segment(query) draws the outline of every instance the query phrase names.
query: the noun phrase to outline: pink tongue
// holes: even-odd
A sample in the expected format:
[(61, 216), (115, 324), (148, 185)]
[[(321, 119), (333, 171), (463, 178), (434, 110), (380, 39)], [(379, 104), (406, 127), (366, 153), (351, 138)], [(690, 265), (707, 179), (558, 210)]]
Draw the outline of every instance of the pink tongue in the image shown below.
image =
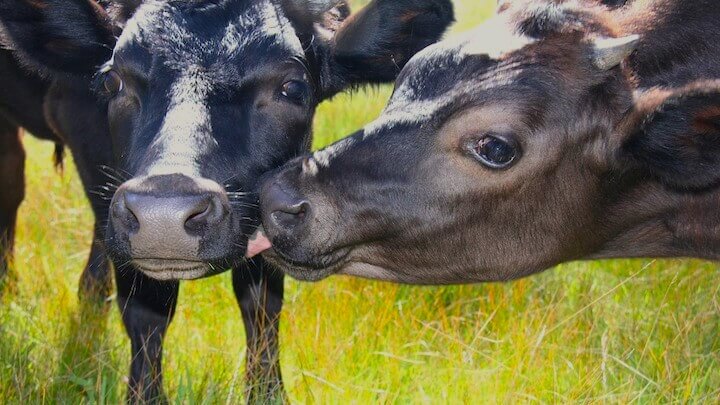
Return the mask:
[(272, 244), (266, 235), (263, 228), (259, 227), (256, 231), (250, 238), (247, 246), (246, 257), (250, 259), (271, 248)]

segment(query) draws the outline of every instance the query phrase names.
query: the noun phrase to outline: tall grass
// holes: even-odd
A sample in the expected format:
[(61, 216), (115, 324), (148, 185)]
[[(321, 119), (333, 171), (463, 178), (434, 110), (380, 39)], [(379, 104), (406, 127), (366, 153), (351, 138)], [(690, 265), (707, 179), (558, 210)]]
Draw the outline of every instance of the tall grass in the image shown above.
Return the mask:
[[(622, 260), (567, 264), (537, 276), (511, 283), (450, 287), (409, 287), (337, 277), (318, 284), (302, 284), (288, 279), (281, 335), (283, 371), (291, 399), (296, 402), (327, 403), (590, 402), (717, 402), (720, 398), (720, 275), (717, 264), (688, 260)], [(51, 168), (52, 146), (25, 137), (28, 153), (28, 196), (21, 209), (14, 270), (0, 297), (0, 403), (119, 403), (123, 398), (130, 351), (116, 308), (105, 314), (84, 309), (77, 300), (77, 283), (88, 252), (91, 235), (91, 215), (71, 163), (62, 176)], [(171, 400), (178, 403), (232, 403), (243, 400), (244, 332), (228, 274), (182, 284), (177, 314), (166, 343), (165, 382)], [(374, 118), (383, 106), (390, 89), (384, 87), (341, 97), (321, 106), (316, 125), (318, 146), (347, 134)], [(460, 30), (468, 27), (492, 10), (491, 2), (466, 0), (457, 3)]]

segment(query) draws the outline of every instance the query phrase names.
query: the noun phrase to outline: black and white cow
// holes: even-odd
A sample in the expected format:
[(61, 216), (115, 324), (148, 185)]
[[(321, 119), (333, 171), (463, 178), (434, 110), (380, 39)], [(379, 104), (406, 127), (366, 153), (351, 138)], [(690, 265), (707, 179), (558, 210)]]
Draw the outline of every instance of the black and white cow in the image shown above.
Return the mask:
[(174, 311), (179, 280), (203, 277), (233, 268), (233, 283), (246, 325), (248, 344), (248, 392), (250, 401), (283, 398), (277, 346), (278, 319), (282, 304), (283, 276), (258, 258), (248, 261), (244, 258), (248, 236), (259, 223), (256, 188), (262, 175), (308, 149), (312, 118), (317, 104), (344, 89), (367, 83), (391, 82), (410, 57), (439, 38), (454, 17), (450, 0), (376, 0), (352, 17), (345, 2), (298, 0), (215, 0), (197, 1), (147, 0), (132, 12), (126, 7), (120, 14), (130, 17), (116, 40), (110, 15), (87, 0), (8, 0), (0, 2), (0, 20), (26, 63), (51, 75), (96, 78), (96, 86), (106, 109), (117, 170), (129, 175), (113, 195), (106, 244), (115, 264), (118, 298), (126, 329), (132, 341), (131, 398), (153, 400), (161, 397), (161, 342)]

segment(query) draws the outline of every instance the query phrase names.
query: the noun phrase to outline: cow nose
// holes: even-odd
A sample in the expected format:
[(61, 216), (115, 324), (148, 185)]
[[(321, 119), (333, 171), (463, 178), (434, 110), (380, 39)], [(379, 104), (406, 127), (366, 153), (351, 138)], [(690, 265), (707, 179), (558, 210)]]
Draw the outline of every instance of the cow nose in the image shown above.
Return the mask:
[(203, 179), (194, 179), (186, 176), (174, 175), (151, 177), (130, 181), (119, 188), (113, 199), (110, 215), (115, 236), (127, 240), (130, 244), (131, 255), (135, 258), (143, 258), (185, 260), (193, 261), (199, 259), (200, 240), (221, 233), (231, 225), (229, 202), (223, 189), (213, 182)]
[(210, 194), (174, 197), (158, 198), (146, 194), (127, 192), (122, 196), (123, 202), (118, 208), (125, 208), (127, 212), (119, 215), (135, 223), (133, 228), (138, 229), (144, 228), (169, 229), (182, 229), (190, 235), (200, 236), (205, 229), (221, 221), (225, 213), (219, 196)]
[(310, 203), (305, 199), (291, 193), (278, 183), (274, 183), (264, 188), (262, 197), (265, 210), (268, 213), (267, 218), (271, 226), (282, 230), (289, 231), (293, 230), (304, 224), (308, 216), (310, 209)]

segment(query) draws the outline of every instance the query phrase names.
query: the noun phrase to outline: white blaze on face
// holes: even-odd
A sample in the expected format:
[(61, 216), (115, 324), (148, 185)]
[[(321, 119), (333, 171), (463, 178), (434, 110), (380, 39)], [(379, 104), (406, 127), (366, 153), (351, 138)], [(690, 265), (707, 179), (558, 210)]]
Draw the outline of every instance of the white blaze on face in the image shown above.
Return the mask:
[(194, 176), (199, 174), (200, 157), (218, 145), (212, 135), (212, 128), (207, 100), (211, 87), (210, 83), (199, 68), (193, 68), (186, 72), (173, 84), (171, 93), (169, 106), (160, 130), (150, 149), (151, 153), (157, 151), (158, 155), (153, 161), (152, 166), (147, 169), (147, 175), (157, 175), (179, 173)]
[(535, 42), (537, 40), (517, 33), (507, 28), (511, 27), (505, 18), (497, 17), (487, 21), (482, 25), (457, 37), (457, 41), (461, 55), (484, 55), (492, 59), (502, 59), (509, 54)]
[(351, 147), (355, 141), (354, 138), (346, 138), (319, 151), (314, 152), (310, 159), (302, 165), (303, 172), (310, 176), (314, 176), (318, 174), (319, 169), (329, 167), (332, 158), (342, 153)]

